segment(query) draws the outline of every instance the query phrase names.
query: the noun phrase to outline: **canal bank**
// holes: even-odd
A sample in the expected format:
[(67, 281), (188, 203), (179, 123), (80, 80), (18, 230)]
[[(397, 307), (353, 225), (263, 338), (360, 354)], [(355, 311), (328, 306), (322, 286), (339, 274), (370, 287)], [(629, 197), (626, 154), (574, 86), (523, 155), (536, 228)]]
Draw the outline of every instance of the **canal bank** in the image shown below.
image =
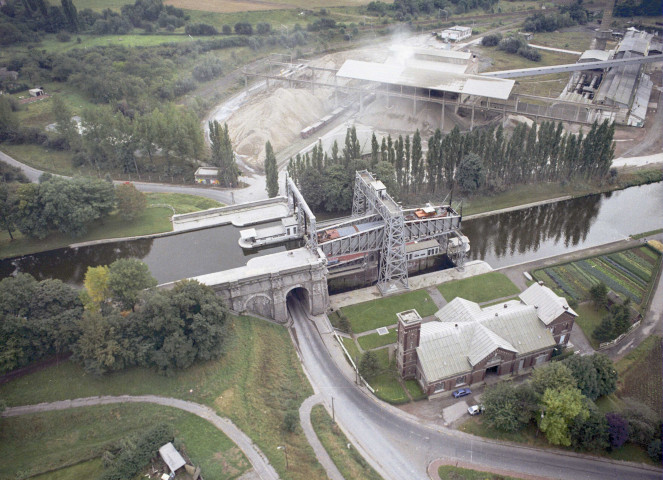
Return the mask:
[[(493, 268), (497, 268), (545, 258), (624, 239), (631, 235), (661, 228), (663, 224), (660, 207), (663, 203), (663, 182), (608, 193), (544, 204), (478, 218), (464, 219), (462, 229), (471, 241), (470, 260), (484, 260)], [(119, 258), (137, 258), (145, 262), (160, 283), (211, 273), (245, 265), (249, 257), (286, 250), (284, 245), (259, 250), (243, 251), (238, 245), (240, 228), (229, 225), (174, 235), (57, 250), (0, 261), (0, 278), (20, 272), (30, 273), (38, 279), (57, 278), (69, 283), (80, 285), (87, 267), (108, 264)]]

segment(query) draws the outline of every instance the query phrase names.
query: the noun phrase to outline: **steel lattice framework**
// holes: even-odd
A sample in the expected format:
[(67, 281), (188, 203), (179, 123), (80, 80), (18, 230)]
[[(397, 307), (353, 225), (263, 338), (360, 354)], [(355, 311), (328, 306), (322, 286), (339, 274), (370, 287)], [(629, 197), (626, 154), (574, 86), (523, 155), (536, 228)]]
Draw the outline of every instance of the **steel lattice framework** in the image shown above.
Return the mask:
[(361, 213), (368, 214), (376, 214), (381, 217), (384, 223), (380, 254), (380, 263), (378, 283), (378, 287), (383, 295), (389, 293), (409, 288), (407, 260), (405, 252), (405, 242), (404, 235), (405, 225), (402, 208), (387, 194), (385, 186), (380, 182), (369, 172), (365, 170), (356, 172), (355, 186), (353, 201), (353, 215)]
[(289, 207), (296, 215), (299, 231), (310, 250), (336, 260), (329, 268), (342, 268), (337, 259), (347, 255), (346, 262), (351, 262), (372, 253), (379, 253), (378, 287), (383, 295), (394, 293), (409, 288), (407, 256), (405, 250), (405, 243), (434, 239), (446, 246), (446, 253), (459, 268), (464, 263), (467, 240), (460, 231), (462, 216), (449, 206), (432, 207), (437, 213), (430, 217), (416, 215), (421, 209), (404, 209), (386, 192), (386, 187), (369, 172), (365, 170), (356, 172), (352, 216), (332, 224), (325, 222), (321, 225), (316, 225), (316, 219), (292, 179), (288, 177), (286, 181), (286, 189)]
[(318, 248), (316, 226), (316, 218), (310, 209), (301, 193), (291, 178), (287, 176), (286, 183), (286, 193), (291, 211), (295, 211), (297, 216), (298, 231), (303, 233), (306, 242), (311, 251), (316, 252)]

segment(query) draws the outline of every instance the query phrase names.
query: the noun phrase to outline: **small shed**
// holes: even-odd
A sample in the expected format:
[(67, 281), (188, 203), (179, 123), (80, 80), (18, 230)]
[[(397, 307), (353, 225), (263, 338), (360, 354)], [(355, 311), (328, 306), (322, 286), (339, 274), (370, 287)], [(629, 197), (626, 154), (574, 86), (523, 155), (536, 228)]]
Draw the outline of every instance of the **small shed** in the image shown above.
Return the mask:
[(218, 176), (218, 168), (210, 167), (200, 167), (195, 171), (194, 177), (195, 183), (200, 184), (219, 185)]
[(526, 40), (528, 41), (532, 40), (533, 36), (533, 33), (529, 32), (518, 32), (518, 34)]
[(171, 472), (175, 472), (179, 469), (186, 465), (186, 461), (184, 459), (171, 442), (170, 442), (159, 448), (159, 453), (164, 462), (165, 462), (171, 471)]
[(45, 95), (45, 94), (44, 90), (40, 87), (38, 87), (29, 90), (29, 94), (33, 97), (37, 97)]

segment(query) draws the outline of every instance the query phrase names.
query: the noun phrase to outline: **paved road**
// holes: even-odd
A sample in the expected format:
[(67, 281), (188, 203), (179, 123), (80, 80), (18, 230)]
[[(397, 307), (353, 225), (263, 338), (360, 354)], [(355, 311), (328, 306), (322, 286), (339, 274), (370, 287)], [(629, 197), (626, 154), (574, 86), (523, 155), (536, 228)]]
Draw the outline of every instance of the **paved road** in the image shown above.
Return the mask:
[(72, 408), (121, 403), (151, 403), (180, 409), (194, 414), (210, 422), (229, 437), (239, 447), (250, 462), (259, 478), (263, 480), (277, 480), (279, 476), (260, 449), (253, 443), (251, 439), (235, 426), (229, 419), (218, 416), (212, 409), (206, 406), (192, 402), (171, 398), (151, 395), (135, 396), (124, 395), (122, 396), (104, 396), (81, 398), (77, 399), (8, 408), (2, 413), (2, 417), (8, 417), (57, 410), (62, 410)]
[(540, 450), (506, 442), (494, 442), (440, 427), (430, 427), (417, 419), (391, 406), (384, 404), (354, 385), (344, 374), (330, 356), (330, 350), (335, 348), (328, 333), (321, 335), (296, 301), (290, 300), (288, 305), (291, 312), (296, 343), (304, 366), (315, 390), (329, 406), (334, 398), (337, 423), (369, 462), (387, 480), (428, 479), (427, 466), (438, 458), (451, 458), (488, 470), (506, 470), (539, 477), (574, 480), (643, 479), (661, 479), (661, 470), (624, 462), (614, 462), (557, 450)]

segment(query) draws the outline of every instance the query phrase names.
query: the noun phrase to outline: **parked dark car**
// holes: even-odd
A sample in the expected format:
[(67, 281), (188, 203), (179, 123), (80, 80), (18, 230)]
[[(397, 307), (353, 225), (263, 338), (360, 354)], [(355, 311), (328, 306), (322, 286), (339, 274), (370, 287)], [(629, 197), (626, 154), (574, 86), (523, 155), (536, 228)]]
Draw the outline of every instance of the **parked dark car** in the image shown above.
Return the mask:
[(472, 393), (470, 389), (471, 388), (462, 388), (455, 391), (454, 391), (452, 395), (456, 398), (458, 398), (469, 395)]

